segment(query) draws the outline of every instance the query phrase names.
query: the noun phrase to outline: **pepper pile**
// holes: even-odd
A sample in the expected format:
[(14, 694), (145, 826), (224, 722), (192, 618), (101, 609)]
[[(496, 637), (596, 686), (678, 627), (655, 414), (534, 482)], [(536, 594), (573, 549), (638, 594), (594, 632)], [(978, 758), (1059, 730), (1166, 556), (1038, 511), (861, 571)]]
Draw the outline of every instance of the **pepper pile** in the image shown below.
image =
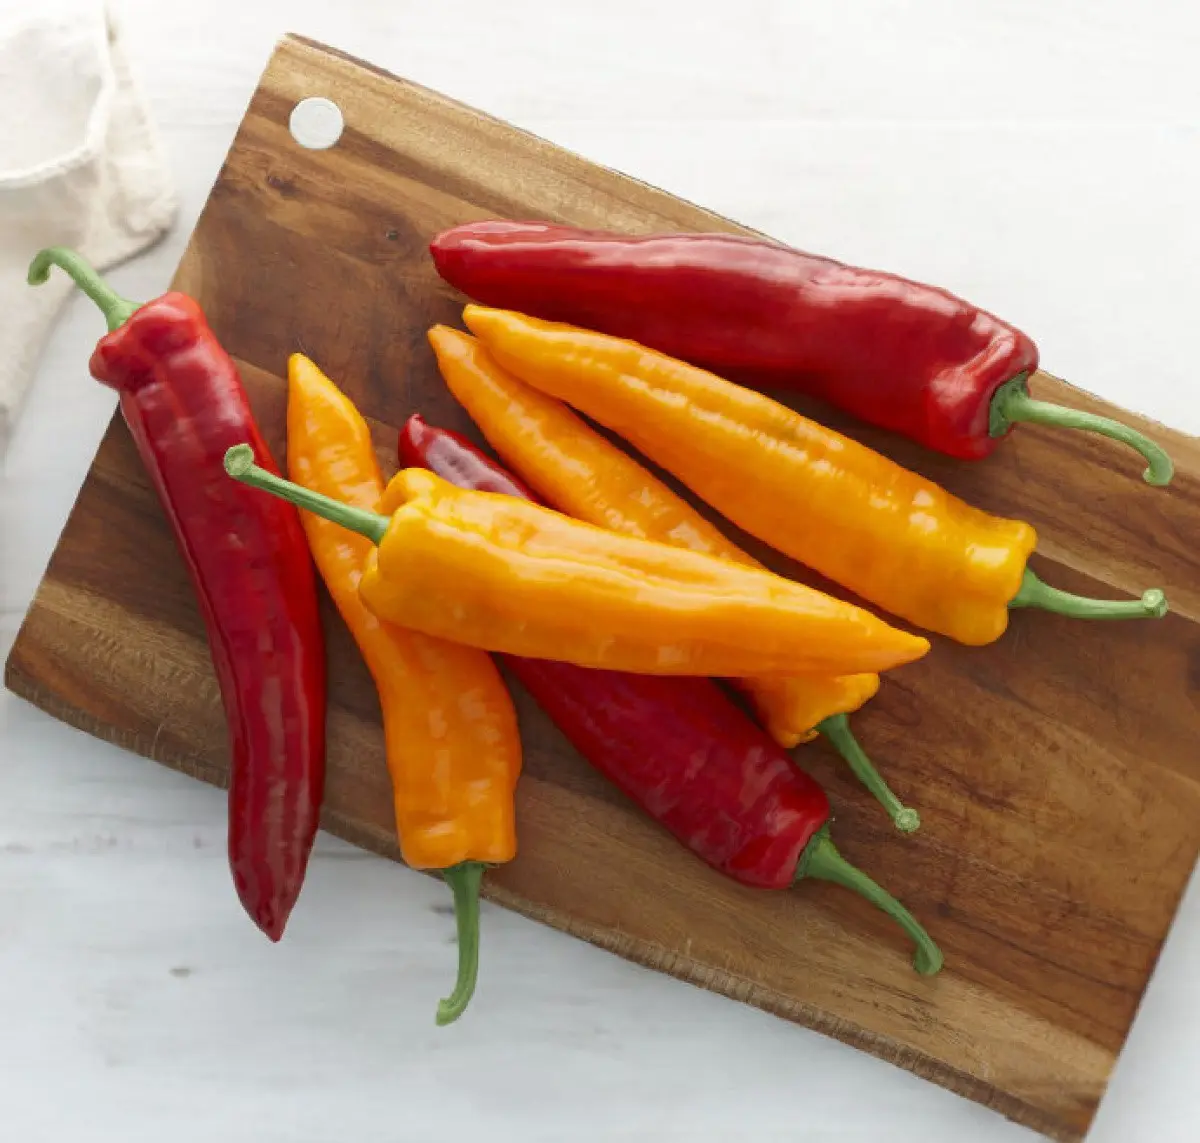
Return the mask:
[[(399, 433), (400, 470), (385, 484), (365, 421), (348, 397), (303, 354), (288, 358), (287, 476), (280, 475), (255, 424), (235, 369), (192, 300), (173, 292), (140, 308), (117, 297), (75, 253), (52, 247), (33, 261), (31, 283), (59, 264), (103, 309), (111, 330), (92, 356), (92, 375), (113, 386), (172, 526), (203, 609), (231, 732), (230, 861), (239, 896), (262, 929), (278, 940), (300, 888), (320, 809), (324, 760), (324, 652), (316, 610), (314, 565), (378, 687), (401, 857), (415, 868), (440, 871), (453, 891), (459, 935), (458, 982), (437, 1010), (439, 1024), (459, 1018), (474, 992), (478, 967), (478, 902), (485, 869), (514, 859), (521, 740), (495, 654), (589, 762), (709, 866), (751, 888), (783, 890), (808, 877), (838, 882), (883, 908), (914, 942), (916, 971), (936, 974), (943, 956), (916, 918), (834, 847), (828, 797), (787, 751), (820, 735), (829, 740), (903, 833), (920, 828), (918, 811), (902, 803), (859, 745), (848, 719), (878, 692), (884, 674), (922, 659), (931, 643), (855, 603), (774, 574), (580, 414), (617, 435), (735, 526), (908, 625), (978, 647), (1002, 637), (1012, 607), (1039, 607), (1084, 619), (1159, 617), (1167, 606), (1157, 588), (1129, 601), (1088, 600), (1045, 585), (1026, 565), (1038, 539), (1030, 524), (985, 513), (882, 455), (774, 401), (761, 389), (794, 387), (959, 459), (983, 459), (1019, 420), (1088, 429), (1130, 444), (1148, 460), (1147, 481), (1167, 484), (1172, 463), (1157, 445), (1118, 423), (1034, 401), (1027, 390), (1038, 350), (1019, 330), (943, 291), (748, 238), (695, 235), (630, 236), (497, 220), (450, 229), (430, 244), (437, 271), (473, 299), (462, 312), (469, 333), (438, 324), (428, 336), (442, 378), (511, 474), (458, 434), (411, 416)], [(757, 722), (715, 681), (722, 679), (748, 698)]]

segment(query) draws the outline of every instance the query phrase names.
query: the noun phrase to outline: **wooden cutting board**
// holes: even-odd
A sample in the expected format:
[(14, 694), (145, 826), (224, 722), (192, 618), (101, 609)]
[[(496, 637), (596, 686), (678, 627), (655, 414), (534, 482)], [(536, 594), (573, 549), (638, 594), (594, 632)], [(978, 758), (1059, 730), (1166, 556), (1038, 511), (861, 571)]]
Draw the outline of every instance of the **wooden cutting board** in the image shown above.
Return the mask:
[[(927, 925), (946, 953), (946, 970), (931, 980), (910, 971), (908, 945), (886, 919), (845, 891), (818, 883), (777, 894), (744, 890), (707, 869), (589, 769), (514, 683), (527, 755), (519, 795), (520, 857), (487, 879), (491, 899), (645, 965), (809, 1026), (911, 1070), (1059, 1140), (1080, 1139), (1091, 1121), (1196, 858), (1200, 824), (1200, 444), (1154, 425), (1149, 430), (1173, 450), (1179, 474), (1166, 492), (1145, 486), (1131, 452), (1078, 435), (1024, 427), (987, 463), (960, 465), (823, 411), (819, 415), (985, 508), (1031, 520), (1042, 537), (1033, 565), (1053, 585), (1118, 598), (1161, 584), (1173, 608), (1162, 622), (1088, 623), (1019, 611), (1001, 642), (972, 650), (938, 639), (926, 660), (894, 673), (854, 725), (905, 801), (921, 809), (924, 829), (903, 839), (821, 743), (802, 748), (798, 757), (830, 790), (842, 851), (893, 889)], [(180, 265), (174, 284), (198, 297), (240, 367), (272, 447), (282, 459), (285, 358), (301, 348), (346, 389), (371, 419), (385, 470), (395, 469), (395, 429), (412, 410), (481, 439), (440, 383), (424, 334), (434, 321), (461, 325), (461, 299), (435, 276), (425, 245), (441, 227), (485, 216), (544, 218), (638, 232), (660, 229), (741, 231), (733, 223), (309, 41), (285, 38), (270, 60)], [(111, 422), (6, 667), (7, 686), (68, 723), (216, 785), (226, 782), (226, 734), (199, 615), (169, 532), (122, 422)], [(375, 691), (349, 637), (327, 604), (331, 711), (326, 829), (397, 860)], [(289, 135), (288, 116), (301, 97), (326, 95), (342, 108), (347, 129), (331, 150), (305, 151)], [(1141, 422), (1042, 375), (1036, 393)], [(804, 573), (743, 537), (737, 538), (779, 570)]]

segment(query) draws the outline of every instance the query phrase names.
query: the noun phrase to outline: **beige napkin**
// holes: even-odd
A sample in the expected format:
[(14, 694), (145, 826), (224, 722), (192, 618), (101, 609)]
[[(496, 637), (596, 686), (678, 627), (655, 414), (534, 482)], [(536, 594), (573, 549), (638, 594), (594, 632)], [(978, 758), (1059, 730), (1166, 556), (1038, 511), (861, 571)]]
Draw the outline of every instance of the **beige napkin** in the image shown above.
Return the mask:
[(54, 319), (73, 287), (64, 274), (52, 274), (47, 284), (33, 289), (24, 280), (29, 262), (40, 247), (53, 244), (71, 245), (101, 269), (110, 268), (150, 245), (170, 227), (178, 207), (168, 164), (155, 136), (147, 108), (130, 75), (116, 22), (101, 0), (38, 0), (27, 13), (0, 16), (0, 461), (4, 457), (13, 424), (23, 402)]

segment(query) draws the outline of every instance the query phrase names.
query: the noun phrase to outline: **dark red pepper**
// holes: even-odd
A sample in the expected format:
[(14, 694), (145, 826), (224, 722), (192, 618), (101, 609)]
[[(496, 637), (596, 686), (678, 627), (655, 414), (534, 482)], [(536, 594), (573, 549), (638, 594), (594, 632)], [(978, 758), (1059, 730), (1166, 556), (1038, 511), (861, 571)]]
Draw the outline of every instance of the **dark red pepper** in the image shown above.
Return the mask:
[(261, 496), (228, 479), (223, 468), (223, 455), (233, 444), (250, 441), (260, 465), (278, 471), (256, 424), (235, 364), (217, 341), (196, 301), (175, 290), (140, 306), (118, 297), (75, 252), (51, 247), (38, 253), (28, 272), (31, 285), (46, 281), (52, 264), (62, 267), (101, 308), (110, 332), (97, 343), (88, 366), (93, 377), (118, 391), (121, 411), (175, 535), (202, 611), (230, 734), (229, 857), (235, 888), (246, 911), (270, 940), (279, 941), (300, 892), (317, 828), (324, 781), (326, 704), (324, 640), (319, 618), (314, 570), (297, 510), (280, 499)]
[[(569, 663), (504, 656), (500, 658), (584, 758), (707, 864), (747, 886), (783, 890), (805, 877), (832, 881), (858, 892), (892, 916), (917, 943), (914, 965), (920, 973), (934, 974), (942, 967), (942, 953), (912, 915), (878, 885), (840, 855), (829, 835), (830, 806), (823, 790), (710, 679), (678, 676), (649, 676), (582, 668)], [(430, 426), (416, 414), (399, 431), (399, 455), (403, 466), (428, 468), (457, 486), (539, 500), (529, 489), (458, 433)]]
[(877, 271), (852, 267), (761, 238), (716, 234), (665, 234), (634, 236), (545, 224), (494, 220), (461, 225), (438, 234), (429, 247), (438, 272), (449, 283), (480, 303), (630, 339), (748, 386), (800, 390), (861, 419), (953, 457), (970, 460), (988, 456), (1016, 422), (1026, 421), (1094, 431), (1131, 445), (1150, 462), (1144, 479), (1160, 486), (1171, 479), (1172, 463), (1164, 451), (1141, 434), (1112, 420), (1031, 399), (1027, 382), (1038, 366), (1038, 349), (1026, 334), (944, 290)]

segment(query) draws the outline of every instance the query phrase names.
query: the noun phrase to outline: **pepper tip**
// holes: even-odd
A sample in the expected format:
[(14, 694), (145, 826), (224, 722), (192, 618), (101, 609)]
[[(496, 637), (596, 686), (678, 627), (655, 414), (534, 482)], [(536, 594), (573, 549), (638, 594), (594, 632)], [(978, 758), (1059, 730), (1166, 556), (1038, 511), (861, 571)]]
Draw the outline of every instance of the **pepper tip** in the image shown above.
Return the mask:
[(43, 284), (48, 280), (51, 264), (46, 250), (41, 250), (32, 258), (27, 271), (27, 284), (34, 286)]
[(1173, 479), (1174, 471), (1173, 461), (1163, 453), (1157, 464), (1153, 463), (1146, 468), (1143, 474), (1144, 481), (1152, 486), (1161, 487), (1169, 485)]
[(459, 332), (443, 323), (436, 323), (427, 330), (426, 339), (437, 355), (450, 349), (452, 335)]
[(1160, 618), (1166, 614), (1169, 608), (1165, 593), (1160, 589), (1155, 588), (1145, 591), (1141, 598), (1142, 605), (1149, 617)]
[(467, 303), (464, 307), (462, 317), (464, 323), (472, 334), (480, 337), (480, 328), (487, 326), (488, 309), (475, 303)]
[(929, 976), (936, 975), (944, 967), (944, 956), (935, 944), (928, 948), (919, 945), (913, 959), (914, 969), (921, 975)]
[(894, 819), (894, 824), (899, 831), (907, 834), (915, 832), (920, 828), (921, 820), (918, 811), (906, 806), (897, 812)]
[(451, 1003), (449, 999), (444, 999), (439, 1002), (436, 1012), (435, 1022), (438, 1027), (444, 1027), (458, 1020), (462, 1013), (461, 1006)]
[(224, 458), (224, 467), (227, 474), (236, 479), (246, 476), (254, 466), (254, 455), (252, 447), (245, 442), (231, 447), (226, 451)]

